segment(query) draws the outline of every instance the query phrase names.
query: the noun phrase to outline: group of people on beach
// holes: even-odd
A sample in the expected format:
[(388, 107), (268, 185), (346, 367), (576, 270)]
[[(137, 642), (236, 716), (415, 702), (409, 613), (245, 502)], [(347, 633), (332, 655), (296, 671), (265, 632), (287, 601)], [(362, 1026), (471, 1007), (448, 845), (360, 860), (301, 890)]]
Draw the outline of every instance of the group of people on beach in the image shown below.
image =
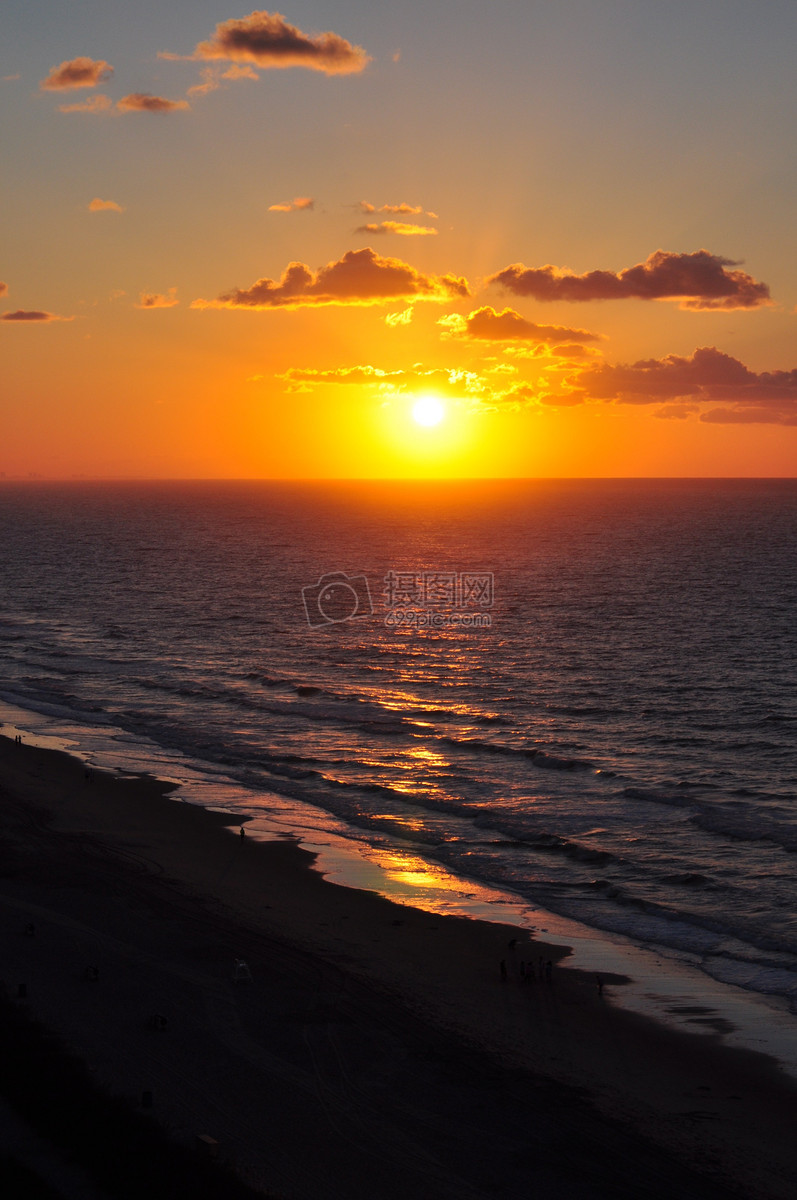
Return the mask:
[[(533, 960), (526, 961), (522, 960), (517, 964), (517, 975), (521, 982), (533, 982), (537, 979), (550, 983), (552, 978), (552, 961), (538, 956), (536, 973)], [(502, 959), (499, 966), (502, 981), (507, 981), (510, 972), (506, 959)], [(514, 961), (512, 965), (514, 974)]]

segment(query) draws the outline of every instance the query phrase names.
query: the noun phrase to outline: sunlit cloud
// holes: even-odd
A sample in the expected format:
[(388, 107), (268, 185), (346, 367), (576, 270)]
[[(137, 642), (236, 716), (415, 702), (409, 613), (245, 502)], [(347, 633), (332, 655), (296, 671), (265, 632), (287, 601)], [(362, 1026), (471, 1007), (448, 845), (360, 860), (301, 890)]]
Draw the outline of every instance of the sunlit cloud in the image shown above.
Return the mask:
[(50, 73), (39, 85), (42, 90), (55, 90), (89, 88), (95, 87), (109, 78), (113, 73), (113, 67), (104, 60), (94, 60), (88, 57), (79, 57), (62, 62), (58, 67), (53, 67)]
[(402, 299), (413, 300), (446, 300), (469, 295), (467, 280), (452, 275), (428, 276), (398, 259), (382, 257), (369, 247), (355, 251), (349, 251), (339, 260), (330, 263), (315, 273), (307, 265), (297, 262), (290, 263), (278, 281), (262, 277), (247, 289), (235, 289), (211, 301), (199, 299), (192, 303), (192, 308), (228, 308), (263, 309), (320, 305), (373, 305)]
[(158, 293), (141, 293), (138, 301), (135, 305), (136, 308), (147, 310), (170, 308), (177, 306), (180, 302), (177, 298), (177, 287), (171, 287), (166, 294)]
[(111, 108), (112, 103), (109, 97), (103, 94), (97, 94), (81, 102), (77, 102), (73, 104), (65, 104), (59, 105), (59, 111), (66, 113), (98, 113), (105, 112)]
[(192, 55), (184, 56), (161, 52), (160, 57), (170, 59), (218, 59), (255, 64), (259, 69), (284, 69), (298, 67), (314, 70), (330, 75), (352, 74), (362, 71), (371, 60), (365, 50), (333, 32), (307, 34), (289, 23), (282, 14), (258, 10), (245, 17), (220, 22), (210, 40), (198, 44)]
[(0, 321), (16, 323), (45, 323), (65, 321), (73, 321), (74, 317), (66, 317), (46, 311), (36, 310), (15, 310), (17, 311), (6, 312), (0, 315)]
[(343, 385), (373, 385), (386, 397), (403, 395), (422, 387), (452, 398), (463, 397), (479, 397), (488, 394), (489, 388), (477, 373), (454, 368), (423, 368), (417, 365), (410, 369), (385, 370), (371, 365), (359, 365), (326, 370), (303, 368), (292, 368), (276, 377), (286, 382), (292, 391), (309, 391), (318, 386)]
[(702, 412), (700, 419), (714, 423), (774, 423), (788, 425), (797, 424), (797, 370), (756, 373), (731, 356), (713, 347), (698, 348), (690, 357), (669, 355), (661, 359), (642, 360), (632, 364), (611, 365), (604, 363), (586, 368), (570, 383), (583, 398), (614, 401), (621, 403), (642, 405), (671, 401), (691, 403), (732, 404), (733, 408)]
[(191, 97), (207, 94), (213, 91), (218, 90), (221, 86), (221, 73), (218, 67), (208, 66), (201, 69), (201, 74), (202, 82), (188, 87), (186, 94)]
[(396, 205), (385, 204), (378, 208), (373, 204), (364, 200), (359, 202), (358, 206), (363, 213), (367, 215), (378, 213), (409, 216), (422, 214), (424, 210), (422, 206), (413, 206), (405, 203), (401, 203)]
[(88, 211), (93, 213), (105, 211), (112, 211), (117, 213), (121, 213), (125, 211), (123, 206), (112, 200), (103, 200), (98, 197), (94, 197), (90, 202), (88, 206)]
[(409, 325), (412, 321), (414, 310), (411, 306), (398, 313), (390, 313), (385, 316), (385, 323), (390, 327), (397, 327)]
[(122, 111), (149, 112), (153, 113), (164, 114), (179, 110), (187, 110), (191, 107), (186, 100), (175, 101), (147, 93), (132, 93), (117, 101), (117, 108)]
[(415, 224), (387, 220), (377, 223), (369, 223), (354, 229), (356, 234), (373, 234), (377, 235), (388, 234), (395, 234), (405, 236), (422, 236), (437, 235), (438, 231), (434, 228)]
[(187, 95), (192, 96), (204, 95), (222, 88), (225, 81), (258, 80), (260, 75), (251, 67), (233, 64), (223, 71), (220, 66), (212, 65), (203, 67), (200, 73), (203, 82), (190, 86), (187, 90)]
[(499, 313), (489, 306), (484, 306), (470, 313), (466, 318), (452, 313), (437, 322), (447, 330), (447, 336), (456, 336), (479, 340), (504, 342), (527, 341), (539, 343), (579, 342), (599, 340), (599, 335), (583, 330), (559, 326), (540, 325), (527, 320), (511, 308), (506, 308)]
[(8, 294), (8, 286), (6, 282), (0, 280), (0, 296), (4, 296)]
[(2, 81), (5, 82), (17, 81), (21, 79), (21, 73), (14, 74), (10, 74), (2, 76)]
[(594, 270), (581, 275), (549, 265), (537, 268), (528, 268), (521, 264), (514, 264), (491, 276), (487, 283), (499, 284), (518, 295), (531, 297), (539, 301), (586, 302), (600, 300), (640, 299), (645, 300), (680, 300), (682, 309), (709, 311), (727, 311), (756, 308), (771, 303), (769, 287), (741, 270), (729, 269), (739, 265), (735, 262), (702, 249), (688, 255), (658, 250), (651, 254), (646, 261), (616, 273), (604, 270)]
[(310, 211), (314, 209), (315, 203), (315, 199), (308, 197), (296, 197), (293, 201), (280, 203), (269, 206), (268, 212), (283, 213), (288, 213), (296, 211)]

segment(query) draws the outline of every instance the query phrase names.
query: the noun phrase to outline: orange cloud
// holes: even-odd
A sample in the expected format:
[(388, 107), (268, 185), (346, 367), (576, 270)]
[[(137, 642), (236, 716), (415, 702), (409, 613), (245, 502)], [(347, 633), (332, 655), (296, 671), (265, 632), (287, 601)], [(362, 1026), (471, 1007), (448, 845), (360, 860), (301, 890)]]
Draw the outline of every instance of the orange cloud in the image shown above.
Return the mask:
[[(359, 206), (362, 212), (366, 214), (372, 214), (377, 212), (398, 215), (421, 215), (424, 211), (422, 206), (412, 206), (406, 203), (395, 205), (386, 204), (378, 208), (369, 202), (365, 201), (360, 201)], [(432, 217), (433, 214), (426, 214)]]
[(374, 234), (379, 235), (392, 233), (404, 236), (420, 236), (437, 235), (438, 231), (431, 227), (387, 220), (379, 223), (370, 223), (356, 228), (354, 232), (360, 234)]
[(465, 318), (455, 315), (444, 318), (438, 323), (445, 325), (451, 334), (479, 340), (494, 341), (528, 341), (545, 343), (597, 341), (600, 336), (587, 331), (558, 326), (539, 325), (527, 320), (511, 308), (506, 308), (499, 313), (489, 306), (485, 306), (472, 312)]
[(466, 280), (451, 275), (427, 276), (399, 259), (382, 257), (369, 247), (355, 251), (349, 251), (339, 260), (328, 264), (315, 274), (304, 263), (292, 262), (283, 273), (279, 282), (263, 277), (247, 289), (235, 289), (213, 301), (195, 300), (191, 308), (239, 308), (262, 309), (316, 305), (371, 305), (403, 299), (447, 300), (454, 296), (470, 295)]
[(774, 423), (788, 425), (797, 424), (797, 370), (755, 373), (738, 360), (711, 346), (696, 349), (691, 358), (669, 355), (662, 359), (642, 360), (632, 364), (598, 364), (583, 371), (571, 383), (582, 398), (610, 400), (631, 404), (647, 404), (665, 401), (727, 403), (735, 407), (704, 412), (699, 419), (714, 423)]
[(0, 281), (0, 296), (7, 295), (8, 291), (8, 286), (6, 282)]
[(400, 312), (387, 314), (385, 317), (385, 323), (390, 327), (396, 328), (396, 327), (409, 325), (412, 321), (414, 311), (411, 305)]
[(119, 213), (124, 212), (124, 207), (120, 205), (116, 202), (111, 200), (105, 200), (95, 197), (90, 202), (88, 206), (88, 211), (92, 212), (111, 211)]
[(177, 298), (177, 287), (168, 288), (168, 293), (164, 295), (159, 293), (141, 293), (139, 300), (135, 307), (146, 310), (169, 308), (179, 305), (179, 301)]
[(459, 369), (439, 368), (422, 369), (418, 367), (408, 370), (385, 370), (369, 365), (359, 365), (328, 370), (293, 368), (276, 377), (287, 382), (289, 391), (307, 392), (320, 385), (365, 385), (376, 386), (385, 397), (400, 396), (420, 388), (432, 389), (437, 393), (456, 399), (465, 397), (482, 400), (492, 395), (491, 388), (475, 373)]
[(581, 275), (549, 265), (538, 268), (527, 268), (521, 264), (514, 264), (491, 276), (488, 282), (500, 284), (516, 294), (544, 301), (584, 302), (598, 300), (640, 299), (645, 300), (670, 299), (681, 300), (683, 309), (728, 311), (754, 308), (771, 303), (769, 288), (741, 270), (728, 270), (738, 264), (702, 249), (690, 254), (681, 254), (657, 250), (644, 262), (616, 273), (598, 269)]
[(80, 112), (95, 113), (106, 112), (111, 106), (111, 101), (109, 97), (103, 94), (98, 94), (80, 102), (67, 105), (59, 105), (59, 111), (66, 113)]
[[(244, 18), (228, 20), (218, 24), (212, 38), (197, 45), (191, 59), (224, 59), (232, 61), (253, 63), (261, 69), (282, 69), (301, 67), (332, 75), (358, 73), (371, 61), (364, 49), (331, 32), (307, 34), (287, 22), (282, 14), (256, 10)], [(181, 57), (162, 52), (161, 57), (176, 58)]]
[(94, 60), (88, 57), (79, 57), (72, 60), (63, 61), (58, 67), (52, 68), (48, 77), (40, 82), (40, 89), (45, 90), (58, 90), (96, 87), (112, 75), (113, 67), (103, 60)]
[(235, 81), (243, 79), (255, 80), (259, 79), (257, 72), (248, 66), (240, 66), (233, 64), (224, 72), (217, 66), (206, 66), (201, 69), (202, 82), (187, 88), (187, 96), (207, 94), (222, 87), (222, 81)]
[(3, 313), (0, 317), (0, 321), (8, 322), (31, 323), (43, 323), (61, 321), (72, 321), (73, 317), (63, 317), (46, 311), (34, 310), (17, 310), (15, 311)]
[(135, 111), (161, 113), (166, 113), (178, 110), (187, 110), (191, 106), (185, 101), (174, 101), (147, 93), (133, 93), (124, 97), (117, 102), (117, 109), (124, 111)]
[(289, 213), (295, 211), (309, 211), (313, 209), (315, 204), (315, 199), (308, 197), (296, 197), (292, 202), (288, 202), (272, 205), (268, 209), (269, 212)]

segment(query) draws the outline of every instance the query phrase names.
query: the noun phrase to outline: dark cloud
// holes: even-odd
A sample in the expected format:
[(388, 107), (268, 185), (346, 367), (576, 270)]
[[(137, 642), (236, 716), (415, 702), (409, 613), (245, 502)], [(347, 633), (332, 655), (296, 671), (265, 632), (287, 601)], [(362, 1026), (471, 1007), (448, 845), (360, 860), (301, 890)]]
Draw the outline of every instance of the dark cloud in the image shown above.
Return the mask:
[(262, 69), (302, 67), (331, 75), (361, 72), (370, 60), (364, 49), (331, 32), (307, 34), (287, 22), (282, 14), (258, 10), (241, 19), (232, 19), (218, 24), (212, 39), (198, 44), (192, 57), (254, 63)]
[(37, 322), (42, 323), (71, 320), (73, 318), (65, 318), (46, 311), (34, 310), (15, 310), (17, 311), (5, 312), (0, 317), (0, 321), (8, 322), (31, 323)]
[(629, 365), (599, 364), (583, 371), (570, 382), (582, 399), (591, 398), (633, 404), (647, 404), (671, 401), (732, 404), (733, 408), (704, 412), (699, 419), (714, 423), (764, 423), (797, 424), (797, 370), (755, 373), (738, 360), (712, 347), (696, 349), (691, 358), (669, 355), (662, 359), (643, 360)]
[(521, 264), (514, 264), (492, 276), (487, 282), (500, 284), (516, 294), (544, 301), (585, 302), (599, 300), (641, 299), (646, 300), (669, 299), (680, 300), (682, 309), (726, 311), (756, 308), (771, 302), (768, 285), (756, 281), (746, 272), (734, 269), (738, 264), (702, 249), (690, 254), (680, 254), (657, 250), (644, 262), (615, 273), (610, 271), (596, 270), (580, 275), (548, 265), (537, 268), (527, 268)]
[(451, 331), (469, 338), (490, 341), (528, 341), (546, 343), (582, 342), (598, 340), (598, 335), (582, 330), (558, 326), (539, 325), (527, 320), (511, 308), (506, 308), (499, 313), (489, 306), (485, 306), (472, 312), (463, 320), (461, 325), (451, 326)]
[(188, 110), (190, 106), (187, 101), (174, 101), (147, 93), (133, 93), (124, 97), (117, 102), (117, 109), (124, 111), (150, 112), (163, 114), (179, 110)]
[(701, 422), (720, 424), (773, 424), (787, 426), (797, 426), (797, 405), (764, 405), (756, 407), (739, 407), (731, 409), (712, 409), (702, 413), (699, 418)]
[(64, 61), (57, 67), (52, 68), (47, 78), (41, 81), (39, 86), (43, 90), (57, 90), (95, 87), (110, 77), (113, 72), (113, 67), (103, 60), (96, 60), (86, 57), (79, 57), (72, 60)]
[(135, 307), (146, 310), (169, 308), (176, 307), (179, 303), (177, 296), (177, 287), (168, 288), (167, 294), (155, 293), (141, 293), (138, 301), (135, 305)]
[(262, 277), (249, 288), (239, 289), (223, 294), (213, 301), (195, 300), (192, 308), (239, 308), (262, 309), (319, 305), (367, 305), (403, 299), (445, 300), (470, 295), (466, 280), (449, 275), (429, 277), (399, 259), (382, 257), (369, 247), (361, 250), (347, 252), (340, 260), (328, 264), (314, 274), (306, 264), (294, 262), (287, 267), (279, 281)]

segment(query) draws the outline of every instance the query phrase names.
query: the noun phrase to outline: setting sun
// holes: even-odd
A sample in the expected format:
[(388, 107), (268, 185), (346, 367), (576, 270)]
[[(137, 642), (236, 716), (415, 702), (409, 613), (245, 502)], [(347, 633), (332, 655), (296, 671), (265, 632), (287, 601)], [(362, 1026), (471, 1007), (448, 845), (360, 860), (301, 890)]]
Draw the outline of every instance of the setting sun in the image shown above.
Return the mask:
[(416, 423), (426, 427), (436, 426), (442, 421), (445, 415), (445, 409), (440, 400), (435, 396), (427, 395), (418, 399), (412, 409), (412, 416)]

